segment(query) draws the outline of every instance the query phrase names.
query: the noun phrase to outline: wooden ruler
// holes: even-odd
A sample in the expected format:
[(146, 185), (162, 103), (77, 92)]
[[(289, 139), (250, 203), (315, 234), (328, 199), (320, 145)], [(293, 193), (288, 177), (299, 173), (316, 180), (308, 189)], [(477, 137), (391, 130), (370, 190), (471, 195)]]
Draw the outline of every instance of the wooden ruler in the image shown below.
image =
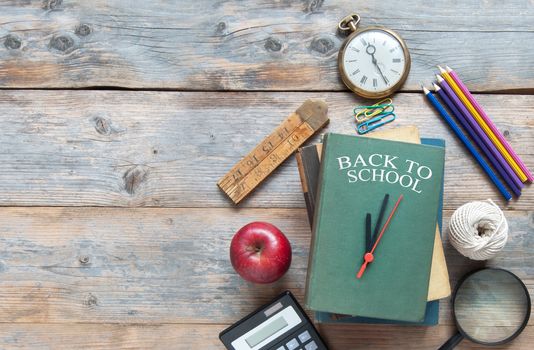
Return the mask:
[(327, 112), (328, 108), (325, 102), (320, 100), (306, 100), (297, 110), (286, 118), (278, 127), (239, 162), (218, 182), (218, 186), (224, 191), (236, 205), (251, 192), (269, 175), (317, 131), (329, 122)]

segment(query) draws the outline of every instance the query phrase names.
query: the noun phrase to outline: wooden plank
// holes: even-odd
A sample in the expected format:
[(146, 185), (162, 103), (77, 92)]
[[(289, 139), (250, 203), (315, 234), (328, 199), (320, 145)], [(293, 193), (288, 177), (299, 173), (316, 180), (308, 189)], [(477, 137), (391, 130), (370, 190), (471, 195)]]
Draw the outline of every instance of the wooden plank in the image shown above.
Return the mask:
[(119, 86), (123, 87), (210, 90), (336, 90), (345, 89), (338, 77), (336, 57), (343, 38), (335, 32), (338, 21), (351, 12), (358, 11), (362, 17), (362, 26), (385, 25), (399, 32), (406, 40), (412, 55), (412, 69), (404, 90), (419, 90), (419, 82), (432, 79), (436, 64), (447, 64), (456, 69), (474, 91), (534, 91), (534, 74), (531, 65), (534, 48), (528, 44), (534, 30), (534, 8), (529, 0), (507, 1), (504, 7), (501, 2), (464, 2), (449, 6), (440, 6), (420, 0), (408, 0), (394, 7), (388, 2), (373, 0), (357, 6), (350, 0), (327, 2), (321, 0), (281, 1), (258, 0), (245, 2), (204, 0), (171, 2), (167, 1), (131, 2), (127, 0), (63, 1), (10, 1), (0, 4), (0, 86), (5, 87), (60, 87)]
[[(324, 130), (356, 135), (350, 114), (354, 105), (366, 103), (347, 93), (235, 93), (104, 91), (33, 91), (4, 91), (0, 96), (0, 163), (0, 206), (141, 206), (182, 207), (224, 207), (232, 204), (215, 185), (219, 179), (307, 98), (327, 99), (331, 123)], [(470, 200), (492, 198), (504, 205), (498, 193), (473, 160), (420, 94), (402, 94), (393, 97), (398, 119), (384, 128), (414, 124), (418, 126), (422, 136), (444, 138), (447, 144), (445, 209), (454, 209)], [(508, 95), (479, 95), (479, 100), (528, 166), (534, 170), (534, 126), (527, 111), (534, 110), (534, 96)], [(240, 206), (253, 207), (305, 207), (295, 159), (291, 157), (268, 178)], [(508, 203), (508, 208), (527, 210), (534, 206), (534, 193), (528, 185), (521, 198)]]
[[(398, 349), (421, 350), (436, 349), (444, 343), (454, 332), (454, 326), (443, 325), (432, 327), (381, 326), (378, 327), (370, 325), (337, 325), (320, 328), (329, 342), (332, 349)], [(521, 335), (510, 344), (490, 348), (495, 349), (512, 349), (517, 350), (522, 349), (526, 350), (531, 349), (534, 336), (534, 326), (528, 326)], [(464, 340), (461, 344), (454, 348), (458, 350), (477, 349), (481, 350), (489, 348)]]
[[(68, 323), (77, 322), (100, 323), (230, 323), (253, 310), (284, 290), (290, 289), (301, 302), (304, 294), (310, 235), (305, 209), (154, 209), (90, 208), (0, 208), (0, 323)], [(255, 220), (271, 222), (285, 232), (292, 244), (293, 256), (291, 269), (280, 281), (269, 285), (254, 285), (246, 282), (234, 272), (228, 257), (230, 241), (235, 231), (245, 224)], [(530, 291), (534, 291), (534, 212), (506, 211), (510, 226), (511, 237), (504, 251), (486, 264), (509, 269), (525, 281)], [(463, 274), (484, 264), (461, 257), (450, 247), (445, 236), (445, 252), (453, 286)], [(445, 300), (441, 305), (441, 324), (452, 324), (449, 303)], [(445, 211), (445, 228), (451, 212)]]
[(220, 350), (222, 346), (218, 339), (218, 333), (226, 326), (222, 325), (171, 325), (167, 324), (159, 325), (148, 325), (130, 324), (124, 325), (112, 324), (3, 324), (0, 327), (0, 345), (3, 350), (14, 349), (165, 349), (188, 350), (194, 349), (211, 350)]
[[(228, 325), (201, 325), (167, 324), (156, 325), (114, 324), (3, 324), (0, 328), (0, 343), (3, 349), (61, 349), (65, 348), (88, 349), (167, 349), (188, 350), (192, 349), (213, 350), (221, 350), (222, 346), (218, 339), (218, 333)], [(453, 331), (453, 327), (448, 325), (429, 328), (421, 327), (349, 325), (340, 326), (321, 326), (320, 330), (331, 350), (384, 349), (405, 349), (422, 350), (435, 349), (442, 344)], [(520, 336), (507, 346), (492, 347), (491, 349), (502, 350), (506, 349), (523, 350), (531, 349), (531, 345), (534, 340), (534, 326), (528, 326)], [(456, 349), (461, 350), (487, 349), (464, 340)]]

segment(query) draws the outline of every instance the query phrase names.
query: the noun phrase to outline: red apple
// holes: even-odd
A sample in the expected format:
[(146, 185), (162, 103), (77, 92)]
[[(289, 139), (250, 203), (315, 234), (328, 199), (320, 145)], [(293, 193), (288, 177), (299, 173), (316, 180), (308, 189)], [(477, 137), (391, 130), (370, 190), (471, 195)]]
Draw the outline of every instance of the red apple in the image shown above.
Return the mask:
[(230, 256), (231, 262), (234, 268), (239, 275), (246, 280), (255, 283), (271, 283), (277, 280), (283, 276), (289, 268), (292, 254), (290, 243), (286, 237), (278, 228), (271, 224), (264, 222), (252, 222), (242, 227), (233, 237), (230, 248)]

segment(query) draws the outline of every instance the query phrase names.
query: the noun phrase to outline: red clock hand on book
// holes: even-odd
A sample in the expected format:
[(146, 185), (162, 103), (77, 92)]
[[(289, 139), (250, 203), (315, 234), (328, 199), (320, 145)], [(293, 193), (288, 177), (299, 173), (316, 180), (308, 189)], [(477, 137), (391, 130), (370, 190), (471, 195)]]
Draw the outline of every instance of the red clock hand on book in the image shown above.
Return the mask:
[(384, 198), (377, 223), (375, 228), (374, 237), (375, 241), (371, 248), (372, 243), (370, 234), (371, 218), (370, 214), (367, 214), (366, 221), (366, 227), (367, 251), (364, 255), (364, 261), (356, 277), (359, 279), (361, 278), (368, 264), (374, 260), (374, 256), (373, 254), (390, 222), (399, 205), (401, 200), (403, 199), (403, 195), (400, 195), (394, 207), (390, 213), (386, 222), (377, 237), (377, 232), (389, 197), (390, 196), (386, 194)]

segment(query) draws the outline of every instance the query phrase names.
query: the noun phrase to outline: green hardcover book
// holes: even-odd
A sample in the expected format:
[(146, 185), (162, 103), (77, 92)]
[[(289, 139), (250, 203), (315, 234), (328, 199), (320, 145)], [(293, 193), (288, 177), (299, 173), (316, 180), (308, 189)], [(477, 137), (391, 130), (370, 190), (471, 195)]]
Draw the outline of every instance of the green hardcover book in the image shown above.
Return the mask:
[[(418, 323), (424, 319), (427, 300), (429, 280), (444, 163), (444, 149), (439, 147), (335, 134), (326, 134), (324, 141), (312, 240), (311, 244), (305, 303), (311, 310)], [(374, 227), (385, 193), (391, 196), (382, 225), (398, 198), (404, 196), (374, 252), (374, 261), (369, 264), (361, 279), (356, 278), (366, 251), (365, 221), (367, 213), (371, 213)]]

